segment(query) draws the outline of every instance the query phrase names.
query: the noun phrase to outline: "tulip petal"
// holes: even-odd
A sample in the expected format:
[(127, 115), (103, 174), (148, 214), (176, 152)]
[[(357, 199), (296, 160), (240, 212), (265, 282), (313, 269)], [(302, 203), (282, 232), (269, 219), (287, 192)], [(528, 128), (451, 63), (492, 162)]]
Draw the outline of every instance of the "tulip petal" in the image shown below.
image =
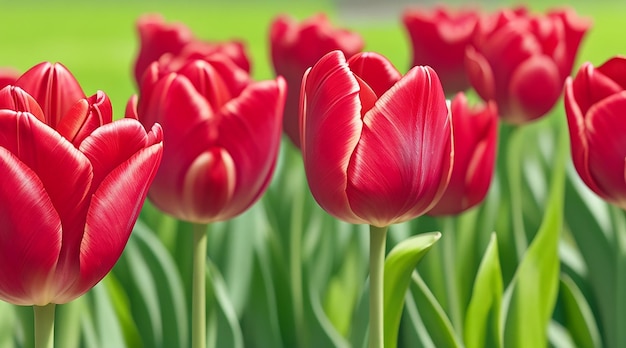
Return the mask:
[(135, 63), (134, 72), (136, 81), (141, 81), (144, 72), (151, 63), (159, 59), (159, 57), (165, 53), (169, 53), (178, 54), (187, 43), (193, 41), (193, 34), (184, 24), (180, 23), (166, 24), (162, 16), (158, 14), (147, 14), (140, 17), (136, 24), (141, 45), (139, 54)]
[[(572, 89), (574, 99), (582, 114), (586, 114), (591, 106), (607, 97), (624, 90), (624, 87), (620, 86), (619, 81), (614, 81), (613, 76), (621, 79), (619, 69), (626, 69), (626, 63), (623, 63), (624, 67), (620, 68), (618, 64), (619, 60), (614, 60), (602, 69), (596, 69), (591, 63), (587, 62), (582, 65), (573, 82)], [(622, 77), (625, 79), (624, 83), (626, 83), (626, 77)]]
[(303, 80), (304, 96), (301, 106), (301, 139), (302, 153), (309, 186), (314, 197), (322, 208), (332, 215), (350, 223), (363, 223), (364, 221), (352, 212), (346, 196), (347, 174), (348, 163), (361, 134), (362, 126), (359, 97), (359, 85), (354, 76), (350, 71), (344, 56), (340, 51), (334, 51), (324, 56), (308, 73)]
[[(563, 86), (559, 71), (553, 60), (543, 55), (536, 55), (526, 60), (520, 64), (511, 77), (509, 87), (510, 102), (509, 100), (508, 110), (500, 110), (501, 116), (508, 122), (515, 124), (522, 124), (526, 122), (540, 117), (546, 114), (554, 105), (562, 92)], [(536, 87), (541, 85), (541, 89)]]
[(86, 97), (81, 87), (76, 79), (66, 67), (59, 63), (53, 64), (46, 62), (37, 65), (26, 72), (16, 81), (15, 85), (20, 87), (36, 99), (41, 107), (46, 118), (46, 123), (55, 129), (60, 120), (77, 101)]
[(223, 211), (221, 220), (240, 214), (256, 201), (265, 190), (271, 179), (277, 158), (280, 144), (283, 109), (286, 95), (286, 82), (280, 77), (275, 81), (265, 81), (256, 83), (245, 89), (239, 98), (234, 99), (222, 109), (223, 117), (219, 129), (220, 136), (218, 142), (231, 156), (236, 168), (236, 185), (231, 204), (226, 205), (227, 210)]
[(435, 72), (427, 67), (415, 67), (385, 94), (380, 98), (375, 107), (368, 112), (364, 119), (363, 133), (348, 166), (348, 184), (346, 190), (352, 210), (363, 219), (376, 226), (385, 226), (410, 219), (423, 214), (438, 200), (445, 187), (441, 185), (442, 179), (446, 184), (449, 177), (449, 164), (446, 168), (446, 158), (451, 153), (450, 142), (451, 128), (448, 109), (442, 87)]
[(473, 47), (469, 46), (466, 51), (465, 64), (467, 73), (471, 84), (475, 90), (483, 100), (494, 100), (496, 97), (496, 88), (494, 74), (489, 63), (486, 58)]
[(362, 52), (355, 55), (348, 60), (349, 67), (352, 72), (366, 82), (369, 87), (375, 92), (377, 97), (381, 96), (395, 84), (402, 76), (388, 59), (377, 53), (371, 52)]
[(593, 180), (598, 186), (601, 191), (599, 195), (603, 197), (609, 197), (608, 201), (616, 201), (615, 197), (626, 197), (626, 183), (624, 179), (624, 160), (626, 156), (626, 136), (604, 136), (608, 134), (626, 134), (626, 124), (623, 120), (626, 107), (626, 90), (601, 101), (590, 109), (587, 116), (587, 137), (589, 146), (588, 159), (589, 170)]
[(589, 170), (589, 146), (586, 131), (586, 121), (577, 101), (576, 97), (575, 86), (576, 82), (570, 77), (565, 82), (564, 102), (570, 135), (570, 144), (572, 156), (572, 161), (580, 177), (590, 189), (598, 194), (602, 197), (606, 197), (593, 178)]
[(52, 129), (29, 114), (0, 109), (0, 146), (13, 153), (23, 163), (36, 173), (37, 177), (41, 180), (63, 224), (64, 234), (64, 240), (69, 235), (73, 235), (82, 230), (83, 222), (80, 217), (84, 215), (86, 207), (85, 196), (92, 180), (91, 166), (88, 160), (66, 140)]
[[(84, 237), (80, 246), (80, 280), (71, 288), (57, 296), (56, 303), (63, 303), (68, 302), (88, 291), (110, 271), (119, 258), (127, 242), (145, 199), (150, 185), (157, 171), (162, 155), (162, 142), (157, 134), (159, 142), (140, 149), (129, 158), (111, 171), (104, 179), (93, 195), (86, 220)], [(135, 129), (133, 121), (133, 126), (127, 126), (130, 122), (120, 125), (115, 125), (118, 121), (113, 123), (111, 128), (130, 128)], [(161, 133), (161, 128), (157, 124), (152, 132)]]
[(77, 147), (79, 147), (82, 141), (99, 127), (112, 122), (112, 105), (107, 95), (99, 90), (96, 94), (88, 98), (79, 100), (68, 112), (58, 124), (57, 131)]
[(597, 71), (609, 77), (616, 83), (621, 87), (620, 90), (626, 89), (626, 57), (622, 56), (617, 56), (610, 59), (597, 68)]
[(35, 99), (19, 87), (11, 86), (7, 86), (7, 87), (0, 89), (0, 109), (5, 109), (30, 113), (42, 122), (45, 122), (45, 117), (41, 108)]
[(147, 135), (145, 130), (141, 124), (137, 121), (129, 118), (125, 118), (98, 128), (82, 142), (79, 149), (84, 153), (91, 163), (93, 167), (93, 174), (92, 191), (96, 189), (100, 186), (105, 177), (119, 166), (125, 163), (140, 150), (147, 146)]
[(0, 201), (5, 202), (0, 209), (0, 269), (0, 299), (18, 305), (44, 305), (50, 302), (51, 295), (48, 283), (56, 265), (61, 247), (61, 221), (48, 195), (44, 186), (35, 173), (4, 147), (0, 146), (0, 171), (2, 175), (0, 182)]

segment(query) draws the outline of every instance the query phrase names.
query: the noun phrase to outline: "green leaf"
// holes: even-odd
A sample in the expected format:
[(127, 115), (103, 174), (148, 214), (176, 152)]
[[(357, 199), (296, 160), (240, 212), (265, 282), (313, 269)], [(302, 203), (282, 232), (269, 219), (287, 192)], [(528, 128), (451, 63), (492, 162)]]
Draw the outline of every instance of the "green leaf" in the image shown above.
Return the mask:
[(568, 275), (561, 275), (560, 294), (563, 307), (565, 324), (572, 338), (578, 347), (601, 347), (602, 345), (600, 334), (592, 311), (584, 296), (573, 280)]
[(216, 266), (209, 260), (207, 267), (207, 283), (206, 287), (207, 291), (207, 338), (208, 346), (213, 347), (224, 347), (243, 348), (244, 344), (243, 336), (238, 321), (235, 309), (229, 297), (225, 282)]
[(469, 348), (492, 347), (502, 347), (501, 334), (500, 312), (503, 293), (503, 287), (496, 234), (493, 233), (489, 244), (485, 252), (477, 273), (474, 283), (472, 294), (465, 317), (464, 336), (465, 345)]
[(442, 347), (459, 348), (463, 346), (462, 342), (457, 336), (451, 323), (445, 312), (432, 293), (426, 284), (417, 272), (413, 272), (410, 286), (412, 295), (422, 321), (432, 341), (436, 347)]
[(439, 232), (420, 234), (405, 240), (399, 243), (391, 250), (386, 258), (384, 268), (384, 317), (385, 347), (394, 348), (397, 344), (398, 330), (403, 309), (405, 296), (412, 274), (420, 260), (441, 236)]
[(80, 347), (81, 331), (81, 327), (80, 323), (82, 319), (83, 302), (88, 296), (92, 296), (90, 292), (68, 303), (56, 306), (55, 321), (55, 347), (77, 348)]
[(503, 307), (505, 311), (504, 342), (504, 347), (547, 347), (547, 331), (557, 298), (559, 270), (558, 247), (562, 225), (563, 215), (566, 149), (567, 136), (566, 132), (562, 130), (559, 137), (559, 148), (555, 158), (549, 196), (544, 216), (539, 230), (525, 254), (507, 291), (508, 305)]
[(125, 345), (124, 338), (119, 320), (117, 319), (111, 299), (109, 296), (103, 283), (98, 283), (90, 292), (92, 296), (89, 297), (89, 305), (92, 309), (92, 314), (94, 315), (96, 332), (97, 331), (99, 347), (106, 348), (124, 347)]

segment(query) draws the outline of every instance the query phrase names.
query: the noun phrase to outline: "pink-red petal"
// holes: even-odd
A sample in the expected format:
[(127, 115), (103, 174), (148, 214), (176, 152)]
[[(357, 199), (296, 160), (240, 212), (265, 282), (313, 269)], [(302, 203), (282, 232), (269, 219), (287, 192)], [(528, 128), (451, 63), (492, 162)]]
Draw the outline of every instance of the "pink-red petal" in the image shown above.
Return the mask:
[(77, 101), (86, 97), (79, 83), (67, 68), (60, 63), (53, 64), (48, 62), (44, 62), (37, 65), (27, 71), (16, 81), (15, 85), (23, 89), (37, 100), (43, 111), (46, 118), (46, 123), (55, 128), (60, 120)]
[(309, 186), (314, 197), (323, 209), (334, 216), (352, 223), (363, 223), (364, 221), (353, 213), (349, 205), (345, 191), (347, 183), (347, 170), (351, 155), (361, 135), (362, 126), (359, 97), (359, 85), (349, 68), (343, 53), (339, 51), (333, 51), (322, 58), (307, 74), (303, 82), (304, 96), (301, 108), (301, 142), (303, 158)]
[(606, 136), (606, 134), (626, 134), (626, 124), (623, 120), (626, 107), (626, 90), (607, 98), (596, 104), (589, 110), (586, 121), (589, 157), (588, 165), (592, 179), (598, 186), (601, 192), (597, 192), (600, 196), (609, 197), (609, 201), (614, 201), (626, 196), (626, 183), (624, 179), (624, 160), (626, 156), (626, 136)]
[(368, 112), (364, 119), (363, 133), (348, 166), (348, 184), (346, 190), (350, 205), (355, 214), (374, 225), (383, 226), (408, 220), (423, 214), (438, 200), (441, 194), (440, 183), (445, 176), (446, 185), (449, 178), (449, 167), (445, 167), (444, 158), (450, 154), (450, 146), (451, 126), (444, 94), (436, 73), (428, 67), (415, 67), (385, 94), (380, 98), (375, 107)]
[(38, 175), (4, 147), (0, 145), (0, 171), (3, 175), (0, 185), (0, 201), (4, 202), (0, 209), (0, 269), (0, 299), (18, 305), (44, 305), (50, 302), (52, 295), (49, 284), (50, 276), (55, 269), (61, 247), (62, 231), (61, 221)]

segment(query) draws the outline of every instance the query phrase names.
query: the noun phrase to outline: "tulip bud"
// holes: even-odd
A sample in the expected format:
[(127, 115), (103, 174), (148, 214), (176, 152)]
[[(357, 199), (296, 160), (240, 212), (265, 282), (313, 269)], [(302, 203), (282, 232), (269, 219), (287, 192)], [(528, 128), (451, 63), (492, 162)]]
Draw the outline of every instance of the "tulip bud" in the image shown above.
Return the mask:
[(496, 154), (498, 125), (498, 115), (496, 106), (493, 101), (473, 107), (469, 107), (467, 99), (463, 93), (459, 93), (454, 98), (451, 105), (453, 125), (454, 149), (454, 165), (449, 184), (441, 199), (437, 204), (428, 214), (433, 216), (444, 215), (455, 215), (471, 208), (482, 202), (488, 192), (493, 174)]
[(402, 19), (409, 36), (412, 48), (412, 66), (425, 65), (431, 66), (438, 74), (446, 94), (451, 96), (470, 87), (466, 72), (464, 63), (466, 46), (472, 41), (476, 25), (479, 19), (479, 12), (471, 10), (454, 11), (444, 6), (439, 6), (431, 10), (415, 9), (409, 9), (404, 12)]
[(479, 95), (485, 100), (495, 100), (501, 117), (506, 122), (518, 125), (540, 118), (550, 111), (560, 96), (564, 81), (571, 71), (579, 45), (590, 24), (587, 20), (577, 16), (573, 10), (554, 10), (543, 16), (530, 15), (523, 7), (515, 10), (503, 10), (489, 17), (485, 17), (479, 22), (474, 43), (466, 51), (466, 67), (471, 84)]
[(283, 129), (291, 141), (296, 147), (300, 147), (298, 118), (300, 90), (303, 75), (306, 69), (312, 66), (323, 56), (327, 53), (334, 50), (340, 50), (349, 57), (362, 50), (364, 43), (360, 36), (353, 32), (343, 29), (334, 28), (324, 14), (317, 14), (301, 22), (287, 16), (278, 16), (272, 23), (270, 33), (271, 56), (275, 74), (284, 77), (288, 85), (288, 89), (283, 120)]
[(255, 82), (225, 55), (212, 55), (211, 59), (203, 60), (193, 59), (183, 62), (176, 57), (172, 60), (153, 63), (146, 72), (140, 87), (139, 98), (131, 98), (127, 107), (127, 117), (138, 118), (147, 129), (157, 122), (163, 126), (166, 145), (162, 165), (149, 192), (149, 198), (161, 210), (182, 220), (198, 223), (205, 223), (228, 220), (242, 213), (258, 200), (269, 184), (276, 162), (280, 143), (282, 114), (286, 87), (283, 79)]
[(120, 256), (127, 242), (160, 162), (162, 151), (162, 131), (157, 124), (147, 133), (138, 121), (129, 119), (112, 122), (110, 102), (103, 91), (87, 98), (69, 71), (59, 64), (42, 63), (27, 71), (15, 83), (0, 90), (0, 172), (4, 174), (0, 184), (0, 201), (12, 203), (0, 206), (0, 299), (19, 305), (42, 305), (68, 302), (87, 292), (109, 272)]
[(626, 107), (626, 58), (618, 56), (613, 58), (596, 68), (590, 63), (584, 63), (573, 79), (570, 77), (566, 82), (564, 103), (567, 116), (570, 134), (571, 149), (574, 167), (585, 184), (598, 195), (605, 200), (621, 208), (626, 210), (626, 172), (624, 162), (626, 155), (626, 144), (623, 139), (626, 132), (626, 124), (623, 118)]
[(302, 152), (308, 183), (314, 197), (320, 206), (333, 216), (351, 223), (364, 223), (381, 227), (405, 221), (426, 213), (440, 198), (448, 183), (453, 162), (451, 117), (440, 82), (435, 72), (430, 67), (414, 67), (403, 77), (386, 58), (375, 53), (360, 53), (347, 60), (341, 51), (334, 51), (326, 55), (305, 73), (300, 107)]

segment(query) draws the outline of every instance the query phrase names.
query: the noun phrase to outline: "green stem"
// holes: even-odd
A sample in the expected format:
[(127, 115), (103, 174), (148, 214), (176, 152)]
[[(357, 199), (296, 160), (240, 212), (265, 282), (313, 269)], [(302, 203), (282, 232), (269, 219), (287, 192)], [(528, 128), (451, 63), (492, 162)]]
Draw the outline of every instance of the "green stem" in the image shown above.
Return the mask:
[(626, 300), (624, 300), (623, 295), (626, 290), (626, 223), (622, 209), (612, 205), (609, 207), (611, 216), (613, 231), (613, 243), (614, 243), (616, 271), (615, 278), (616, 285), (614, 294), (615, 316), (613, 323), (614, 327), (616, 347), (624, 347), (626, 344), (626, 331), (622, 329), (623, 322), (626, 322)]
[(33, 306), (34, 310), (35, 345), (36, 348), (52, 348), (54, 345), (54, 329), (55, 307), (55, 303), (51, 303), (44, 306)]
[[(303, 226), (304, 192), (299, 188), (294, 196), (294, 204), (292, 212), (290, 243), (290, 280), (293, 299), (293, 308), (294, 322), (297, 342), (300, 347), (304, 347), (308, 346), (308, 340), (306, 336), (304, 317), (302, 274), (302, 230)], [(306, 185), (300, 185), (300, 187), (306, 187)]]
[(207, 259), (207, 224), (194, 224), (193, 229), (193, 258), (192, 293), (192, 348), (206, 348), (206, 267)]
[(457, 278), (457, 269), (455, 268), (456, 256), (455, 219), (451, 217), (445, 217), (443, 220), (443, 226), (442, 230), (443, 234), (442, 238), (443, 248), (443, 254), (442, 252), (444, 270), (443, 275), (447, 281), (445, 281), (448, 303), (449, 315), (454, 328), (459, 332), (463, 332), (462, 327), (462, 321), (460, 309), (459, 288)]
[(523, 131), (523, 127), (516, 127), (509, 135), (507, 166), (511, 211), (513, 233), (518, 261), (521, 261), (528, 244), (525, 232), (523, 217), (523, 205), (522, 200), (523, 196), (522, 167), (524, 142)]
[(369, 263), (370, 269), (370, 291), (369, 295), (370, 315), (369, 348), (382, 348), (384, 345), (384, 308), (383, 304), (384, 298), (384, 266), (386, 247), (386, 238), (388, 227), (377, 227), (370, 224), (370, 259)]

